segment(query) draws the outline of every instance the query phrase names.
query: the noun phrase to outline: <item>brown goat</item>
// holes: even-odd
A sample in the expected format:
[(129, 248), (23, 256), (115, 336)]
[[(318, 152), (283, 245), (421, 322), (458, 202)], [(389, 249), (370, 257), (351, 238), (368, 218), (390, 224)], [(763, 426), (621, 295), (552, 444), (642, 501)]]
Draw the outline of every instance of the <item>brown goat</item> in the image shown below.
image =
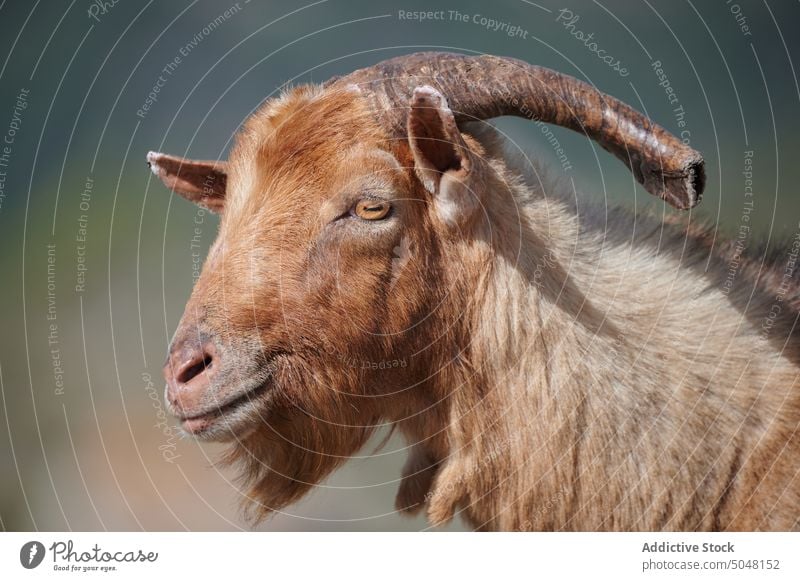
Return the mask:
[(526, 179), (482, 120), (509, 113), (581, 130), (620, 158), (649, 191), (681, 209), (697, 204), (704, 184), (702, 157), (628, 106), (570, 77), (510, 59), (426, 53), (394, 59), (319, 86), (301, 86), (268, 103), (247, 121), (227, 162), (200, 162), (153, 153), (147, 156), (154, 172), (175, 192), (222, 215), (220, 230), (173, 339), (165, 371), (168, 403), (186, 431), (203, 439), (232, 441), (230, 459), (243, 466), (259, 516), (295, 501), (360, 448), (378, 426), (392, 425), (406, 437), (410, 451), (397, 497), (397, 509), (413, 513), (425, 507), (432, 524), (445, 523), (458, 511), (478, 530), (787, 530), (800, 528), (800, 347), (794, 327), (800, 307), (796, 261), (800, 239), (768, 268), (742, 256), (731, 280), (731, 250), (719, 249), (707, 231), (681, 220), (662, 221), (621, 211), (596, 210)]

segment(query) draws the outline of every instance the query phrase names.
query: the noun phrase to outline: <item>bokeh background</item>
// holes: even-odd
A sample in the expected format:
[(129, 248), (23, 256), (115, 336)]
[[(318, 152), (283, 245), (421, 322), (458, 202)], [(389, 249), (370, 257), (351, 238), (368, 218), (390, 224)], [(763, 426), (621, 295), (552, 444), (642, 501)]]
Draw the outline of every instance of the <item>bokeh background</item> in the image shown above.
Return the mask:
[[(143, 157), (151, 149), (202, 158), (224, 158), (236, 130), (249, 113), (287, 84), (318, 82), (392, 56), (425, 48), (508, 55), (570, 73), (633, 105), (705, 153), (709, 185), (697, 214), (728, 235), (737, 235), (745, 207), (745, 152), (752, 152), (753, 206), (747, 243), (788, 238), (797, 232), (800, 213), (798, 146), (800, 93), (794, 62), (800, 54), (800, 6), (797, 1), (574, 0), (570, 2), (511, 0), (483, 2), (319, 0), (315, 2), (202, 0), (0, 1), (0, 261), (0, 527), (5, 530), (231, 530), (250, 527), (241, 516), (235, 472), (214, 466), (221, 448), (181, 438), (160, 404), (163, 387), (160, 372), (167, 345), (192, 287), (194, 269), (215, 236), (218, 221), (165, 190), (149, 173)], [(375, 453), (381, 434), (353, 460), (301, 502), (257, 527), (269, 530), (422, 530), (426, 520), (398, 516), (392, 508), (405, 451), (397, 436)], [(523, 150), (553, 167), (553, 175), (573, 180), (578, 190), (621, 204), (660, 210), (620, 163), (579, 134), (553, 129), (571, 162), (565, 170), (541, 129), (525, 121), (502, 119), (496, 123)], [(572, 33), (581, 29), (626, 68), (627, 76), (607, 65)], [(399, 12), (445, 10), (444, 19), (422, 22), (402, 18)], [(142, 109), (160, 74), (166, 78), (148, 111)], [(662, 68), (678, 101), (672, 104), (655, 68)], [(496, 31), (482, 23), (482, 17), (508, 24)], [(565, 29), (563, 8), (580, 18)], [(191, 245), (197, 219), (201, 222), (201, 243)], [(181, 62), (163, 74), (178, 55)]]

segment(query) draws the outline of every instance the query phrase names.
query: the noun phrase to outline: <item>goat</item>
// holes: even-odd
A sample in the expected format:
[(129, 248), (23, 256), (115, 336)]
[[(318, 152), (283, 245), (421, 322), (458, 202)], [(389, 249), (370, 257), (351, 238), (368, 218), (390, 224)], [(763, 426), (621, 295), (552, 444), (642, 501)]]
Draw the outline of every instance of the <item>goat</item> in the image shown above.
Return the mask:
[(800, 306), (794, 246), (785, 267), (778, 257), (767, 267), (745, 254), (732, 281), (729, 273), (733, 246), (715, 243), (712, 232), (685, 219), (594, 208), (530, 179), (505, 155), (502, 141), (484, 121), (502, 115), (516, 115), (581, 131), (618, 157), (648, 191), (681, 210), (697, 205), (705, 182), (702, 156), (629, 106), (571, 77), (509, 58), (422, 52), (389, 60), (318, 86), (299, 86), (268, 102), (245, 123), (226, 162), (198, 161), (150, 152), (150, 168), (174, 192), (221, 215), (220, 229), (171, 343), (165, 369), (167, 403), (185, 431), (200, 439), (232, 442), (227, 460), (240, 465), (256, 519), (297, 500), (361, 447), (379, 426), (393, 426), (407, 439), (409, 452), (396, 500), (396, 509), (412, 514), (423, 509), (434, 526), (460, 515), (476, 530), (784, 530), (800, 529), (800, 347), (794, 327)]

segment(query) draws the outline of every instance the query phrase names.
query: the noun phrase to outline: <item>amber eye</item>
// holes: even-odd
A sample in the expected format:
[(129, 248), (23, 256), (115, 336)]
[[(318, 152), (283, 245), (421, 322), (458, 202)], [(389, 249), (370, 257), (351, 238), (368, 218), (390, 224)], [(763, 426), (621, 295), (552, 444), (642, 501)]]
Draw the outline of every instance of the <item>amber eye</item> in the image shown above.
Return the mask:
[(361, 219), (374, 221), (383, 219), (388, 215), (391, 209), (391, 205), (387, 202), (383, 201), (367, 199), (362, 199), (354, 206), (354, 213)]

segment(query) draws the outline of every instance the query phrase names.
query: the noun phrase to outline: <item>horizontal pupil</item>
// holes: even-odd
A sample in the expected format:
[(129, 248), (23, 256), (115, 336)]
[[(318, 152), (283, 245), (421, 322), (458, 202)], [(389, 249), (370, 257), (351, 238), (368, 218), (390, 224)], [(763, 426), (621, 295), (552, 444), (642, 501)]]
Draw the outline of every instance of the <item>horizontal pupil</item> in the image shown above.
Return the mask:
[(357, 204), (356, 211), (362, 218), (369, 219), (377, 219), (381, 218), (389, 212), (389, 204), (385, 202), (378, 202), (370, 203), (364, 200)]

